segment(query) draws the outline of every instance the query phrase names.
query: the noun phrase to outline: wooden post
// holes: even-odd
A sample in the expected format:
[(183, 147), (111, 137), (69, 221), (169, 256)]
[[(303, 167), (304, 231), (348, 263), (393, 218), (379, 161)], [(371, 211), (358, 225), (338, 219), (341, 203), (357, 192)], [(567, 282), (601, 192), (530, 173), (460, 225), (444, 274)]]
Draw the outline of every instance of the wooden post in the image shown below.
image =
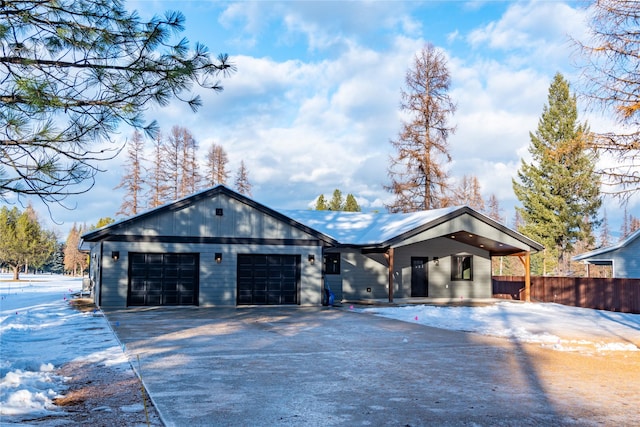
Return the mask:
[(524, 264), (525, 270), (525, 301), (530, 303), (531, 299), (530, 297), (531, 293), (531, 285), (530, 262), (530, 253), (528, 250), (525, 254), (525, 260)]
[[(517, 254), (518, 257), (523, 264), (525, 272), (525, 278), (524, 276), (525, 285), (524, 298), (525, 302), (530, 302), (531, 298), (531, 286), (530, 263), (530, 252), (528, 251), (523, 253)], [(524, 259), (523, 257), (524, 254)]]
[(389, 303), (393, 303), (394, 282), (393, 278), (394, 262), (394, 248), (389, 248), (387, 252), (388, 270), (388, 287), (389, 285), (388, 293), (388, 297)]

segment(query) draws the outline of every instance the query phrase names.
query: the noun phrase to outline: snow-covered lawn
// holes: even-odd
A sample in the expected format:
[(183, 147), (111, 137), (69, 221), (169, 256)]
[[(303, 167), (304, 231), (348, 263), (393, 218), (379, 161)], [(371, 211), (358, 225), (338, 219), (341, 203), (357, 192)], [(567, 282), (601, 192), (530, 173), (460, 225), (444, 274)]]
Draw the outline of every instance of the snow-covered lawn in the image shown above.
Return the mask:
[(416, 306), (367, 308), (362, 311), (386, 317), (445, 329), (471, 332), (516, 340), (520, 342), (535, 343), (550, 347), (556, 350), (589, 352), (596, 351), (638, 351), (640, 344), (640, 315), (636, 314), (619, 313), (566, 306), (550, 303), (526, 303), (507, 301), (480, 307), (414, 305)]
[(82, 279), (47, 275), (40, 276), (23, 275), (20, 282), (10, 282), (11, 275), (0, 275), (0, 425), (22, 423), (21, 420), (41, 416), (59, 414), (63, 411), (51, 402), (65, 391), (65, 380), (55, 370), (67, 362), (77, 360), (101, 362), (107, 365), (118, 365), (125, 369), (131, 369), (117, 339), (114, 336), (105, 318), (98, 313), (83, 313), (71, 307), (69, 303), (71, 295), (81, 290)]
[[(57, 368), (68, 362), (78, 360), (99, 362), (120, 369), (131, 369), (117, 339), (100, 313), (82, 313), (69, 305), (70, 296), (81, 289), (81, 279), (72, 279), (60, 276), (40, 276), (24, 275), (19, 283), (8, 281), (9, 275), (0, 275), (0, 424), (6, 425), (35, 416), (60, 414), (63, 410), (52, 404), (52, 399), (65, 392), (65, 379), (57, 373)], [(640, 316), (568, 307), (554, 304), (528, 304), (506, 302), (484, 307), (448, 307), (416, 306), (389, 308), (369, 308), (361, 310), (402, 320), (442, 328), (474, 332), (541, 344), (560, 350), (589, 351), (637, 351), (640, 344)]]

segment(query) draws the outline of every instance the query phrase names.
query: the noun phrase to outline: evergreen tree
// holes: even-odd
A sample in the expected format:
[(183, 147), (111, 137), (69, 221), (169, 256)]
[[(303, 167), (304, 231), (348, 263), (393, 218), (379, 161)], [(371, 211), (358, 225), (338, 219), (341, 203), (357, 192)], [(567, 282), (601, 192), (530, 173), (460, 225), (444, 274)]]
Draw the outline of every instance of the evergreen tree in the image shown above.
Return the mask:
[(142, 201), (141, 196), (143, 189), (143, 184), (144, 168), (143, 164), (144, 154), (144, 140), (142, 134), (135, 130), (133, 136), (128, 144), (127, 157), (124, 167), (125, 174), (118, 185), (114, 189), (125, 188), (125, 193), (124, 198), (119, 210), (116, 215), (132, 216), (138, 214), (142, 209)]
[(251, 190), (252, 186), (249, 181), (247, 168), (246, 167), (244, 161), (241, 161), (240, 167), (237, 173), (235, 183), (235, 187), (237, 191), (241, 194), (246, 195), (250, 197), (253, 196)]
[(521, 215), (524, 223), (519, 229), (523, 234), (543, 244), (546, 248), (541, 258), (537, 254), (532, 260), (532, 270), (538, 274), (545, 274), (563, 263), (563, 259), (573, 250), (572, 245), (579, 240), (593, 242), (593, 228), (598, 225), (597, 213), (601, 203), (598, 177), (595, 171), (596, 154), (588, 148), (589, 131), (586, 125), (578, 122), (576, 99), (570, 92), (569, 83), (558, 72), (549, 88), (548, 105), (545, 105), (535, 133), (530, 133), (531, 144), (529, 150), (532, 156), (532, 163), (526, 163), (523, 158), (518, 174), (518, 180), (513, 180), (514, 191), (522, 206), (516, 208)]
[(198, 43), (191, 47), (186, 39), (173, 37), (184, 30), (184, 16), (179, 12), (168, 12), (144, 22), (136, 12), (127, 12), (122, 1), (85, 0), (29, 1), (0, 1), (0, 130), (0, 148), (0, 200), (10, 193), (39, 196), (45, 203), (62, 201), (66, 196), (82, 193), (92, 188), (101, 161), (112, 158), (120, 151), (118, 146), (105, 146), (121, 123), (125, 123), (153, 134), (157, 129), (155, 122), (145, 123), (144, 112), (152, 105), (166, 106), (172, 99), (185, 102), (195, 111), (201, 104), (200, 97), (192, 95), (196, 86), (217, 91), (223, 90), (217, 79), (235, 70), (225, 54), (212, 59), (206, 46)]
[(322, 194), (317, 198), (315, 210), (328, 210), (329, 208), (327, 203), (323, 194)]
[(29, 205), (25, 211), (21, 212), (15, 207), (10, 210), (3, 206), (0, 210), (0, 263), (8, 266), (13, 270), (13, 280), (19, 280), (19, 272), (24, 267), (26, 271), (30, 267), (37, 268), (42, 267), (49, 259), (55, 249), (56, 239), (54, 233), (42, 229), (33, 208)]
[(405, 78), (406, 89), (401, 90), (401, 110), (410, 117), (404, 122), (397, 138), (390, 141), (397, 153), (391, 160), (388, 173), (392, 183), (384, 187), (395, 196), (395, 200), (386, 207), (392, 212), (410, 212), (442, 207), (448, 202), (447, 193), (449, 189), (445, 164), (451, 161), (448, 145), (448, 136), (456, 130), (447, 123), (457, 108), (448, 95), (451, 80), (444, 53), (429, 43), (415, 56), (413, 66), (407, 72)]
[(352, 194), (348, 194), (344, 205), (344, 211), (351, 212), (359, 212), (362, 210), (361, 209), (357, 202), (355, 198)]
[(344, 210), (344, 200), (342, 194), (342, 193), (339, 189), (335, 189), (333, 193), (333, 195), (328, 205), (329, 210), (336, 211), (340, 211)]

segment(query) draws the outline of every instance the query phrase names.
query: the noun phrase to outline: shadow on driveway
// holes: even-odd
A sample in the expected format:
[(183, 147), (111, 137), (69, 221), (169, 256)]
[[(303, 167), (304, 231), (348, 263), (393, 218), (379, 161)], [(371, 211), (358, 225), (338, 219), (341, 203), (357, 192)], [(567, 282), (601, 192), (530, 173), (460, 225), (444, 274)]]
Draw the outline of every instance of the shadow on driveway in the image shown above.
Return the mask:
[(107, 312), (107, 317), (132, 360), (140, 359), (140, 375), (166, 426), (245, 426), (298, 425), (305, 426), (362, 425), (385, 426), (461, 425), (590, 425), (580, 418), (584, 408), (572, 410), (551, 400), (534, 367), (534, 362), (522, 347), (506, 340), (438, 329), (340, 309), (288, 307), (212, 308), (175, 308), (135, 309)]

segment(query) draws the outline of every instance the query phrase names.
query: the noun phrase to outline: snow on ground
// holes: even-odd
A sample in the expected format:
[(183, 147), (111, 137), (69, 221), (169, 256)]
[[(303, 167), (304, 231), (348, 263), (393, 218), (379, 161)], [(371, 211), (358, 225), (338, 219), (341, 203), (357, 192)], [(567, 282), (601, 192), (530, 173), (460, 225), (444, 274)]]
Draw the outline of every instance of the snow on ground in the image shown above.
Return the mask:
[[(9, 275), (0, 275), (0, 425), (6, 426), (39, 416), (61, 414), (63, 410), (52, 404), (52, 400), (65, 392), (65, 379), (57, 374), (57, 368), (70, 361), (92, 361), (123, 369), (130, 367), (117, 339), (100, 312), (83, 313), (70, 307), (69, 298), (81, 289), (81, 280), (58, 276), (44, 276), (22, 275), (22, 282), (11, 282)], [(473, 332), (541, 344), (560, 350), (589, 351), (637, 351), (640, 344), (640, 315), (623, 314), (561, 306), (556, 304), (528, 304), (509, 302), (502, 302), (497, 304), (483, 307), (451, 307), (419, 306), (367, 308), (360, 310), (409, 322), (415, 322), (435, 327)]]
[(120, 365), (124, 370), (130, 367), (118, 341), (113, 334), (105, 318), (98, 312), (83, 313), (71, 307), (69, 303), (71, 295), (81, 290), (82, 279), (47, 275), (21, 275), (21, 282), (12, 282), (9, 275), (0, 275), (0, 425), (20, 424), (24, 426), (24, 421), (34, 417), (61, 414), (63, 410), (51, 403), (53, 399), (64, 393), (65, 379), (56, 373), (56, 369), (67, 362), (78, 360), (91, 361), (108, 365)]
[(506, 301), (479, 307), (414, 305), (399, 307), (382, 307), (361, 309), (363, 311), (394, 319), (422, 324), (439, 328), (477, 333), (491, 336), (508, 338), (519, 342), (536, 343), (562, 351), (640, 351), (640, 315), (636, 314), (619, 313), (560, 305), (551, 303), (523, 303)]

